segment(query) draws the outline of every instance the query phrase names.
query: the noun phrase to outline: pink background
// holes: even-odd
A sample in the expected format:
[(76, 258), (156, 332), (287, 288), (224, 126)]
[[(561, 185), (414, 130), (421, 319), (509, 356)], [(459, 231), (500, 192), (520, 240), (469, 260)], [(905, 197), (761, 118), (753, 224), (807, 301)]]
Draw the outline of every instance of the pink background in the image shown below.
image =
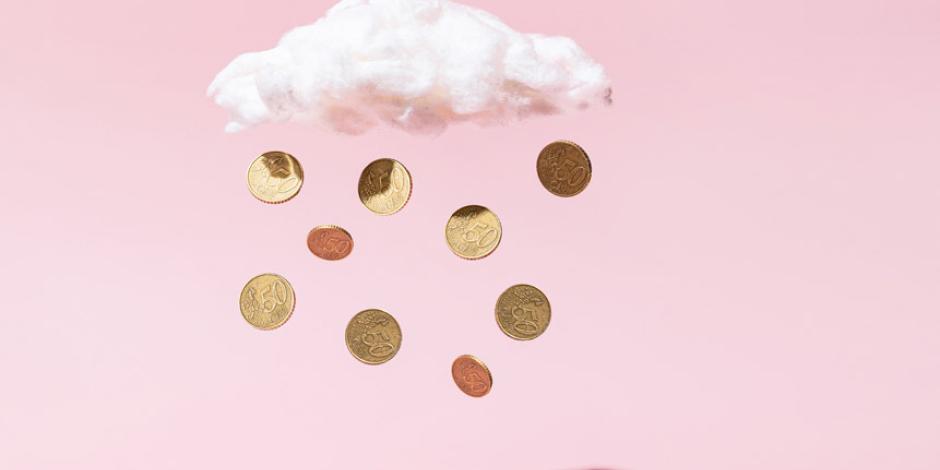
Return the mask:
[[(0, 469), (335, 469), (562, 470), (593, 467), (648, 470), (732, 469), (940, 469), (940, 329), (940, 5), (926, 1), (537, 1), (473, 0), (519, 30), (570, 35), (607, 68), (615, 84), (615, 106), (576, 115), (542, 118), (503, 128), (456, 127), (439, 138), (412, 137), (386, 128), (357, 139), (294, 126), (267, 126), (234, 136), (221, 133), (226, 116), (203, 96), (212, 75), (239, 52), (270, 47), (287, 28), (319, 18), (330, 1), (39, 0), (6, 4), (0, 23), (0, 145), (6, 160), (0, 191), (4, 323), (0, 328)], [(554, 319), (546, 335), (529, 343), (509, 340), (496, 329), (492, 308), (501, 290), (519, 281), (539, 285), (551, 298)], [(263, 333), (248, 326), (237, 311), (237, 294), (250, 276), (269, 271), (285, 274), (297, 290), (298, 310), (282, 329)], [(478, 263), (459, 260), (444, 245), (443, 226), (451, 211), (470, 202), (487, 205), (501, 216), (506, 234), (496, 254)], [(560, 137), (578, 141), (590, 152), (596, 173), (589, 188), (575, 199), (556, 198), (539, 186), (534, 161), (543, 144)], [(404, 347), (391, 363), (374, 368), (360, 364), (346, 351), (342, 331), (352, 314), (373, 306), (394, 313), (404, 329)], [(357, 200), (355, 185), (362, 166), (381, 155), (400, 158), (415, 176), (415, 195), (402, 213), (384, 218), (372, 215)], [(255, 156), (273, 148), (297, 154), (308, 175), (299, 198), (278, 207), (257, 203), (245, 188), (245, 169)], [(451, 360), (464, 352), (486, 360), (496, 379), (492, 394), (477, 401), (460, 394), (448, 374)], [(308, 229), (325, 223), (344, 225), (357, 240), (353, 255), (341, 263), (320, 262), (304, 246)]]

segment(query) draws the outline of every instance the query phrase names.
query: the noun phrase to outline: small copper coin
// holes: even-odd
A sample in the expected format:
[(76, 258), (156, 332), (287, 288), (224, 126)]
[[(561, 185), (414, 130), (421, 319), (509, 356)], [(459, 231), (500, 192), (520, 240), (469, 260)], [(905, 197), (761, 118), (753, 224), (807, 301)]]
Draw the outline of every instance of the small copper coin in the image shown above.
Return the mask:
[(463, 355), (456, 358), (452, 366), (452, 375), (457, 387), (466, 394), (472, 397), (482, 397), (489, 393), (492, 387), (493, 382), (491, 373), (484, 363), (472, 355)]
[(344, 229), (340, 227), (332, 225), (322, 225), (316, 227), (309, 232), (307, 239), (307, 245), (310, 251), (316, 256), (322, 259), (331, 261), (343, 259), (350, 254), (353, 247), (353, 240), (350, 234)]
[(537, 160), (537, 175), (543, 186), (551, 193), (563, 197), (570, 197), (581, 193), (587, 186), (591, 180), (592, 170), (590, 159), (584, 149), (574, 142), (566, 141), (558, 141), (548, 144), (540, 153)]

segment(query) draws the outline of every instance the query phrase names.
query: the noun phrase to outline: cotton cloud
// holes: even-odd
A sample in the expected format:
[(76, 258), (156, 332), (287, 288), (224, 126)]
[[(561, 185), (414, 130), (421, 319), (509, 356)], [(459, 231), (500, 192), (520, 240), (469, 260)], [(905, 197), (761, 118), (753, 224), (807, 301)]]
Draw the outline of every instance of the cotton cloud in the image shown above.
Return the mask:
[(207, 91), (217, 104), (231, 112), (227, 132), (235, 132), (260, 123), (294, 121), (317, 123), (344, 133), (362, 133), (378, 123), (387, 123), (413, 133), (440, 132), (453, 122), (470, 121), (485, 124), (506, 122), (532, 115), (564, 112), (610, 102), (611, 87), (603, 69), (569, 38), (516, 32), (490, 13), (445, 0), (342, 0), (315, 23), (290, 30), (272, 50), (241, 54), (219, 73)]

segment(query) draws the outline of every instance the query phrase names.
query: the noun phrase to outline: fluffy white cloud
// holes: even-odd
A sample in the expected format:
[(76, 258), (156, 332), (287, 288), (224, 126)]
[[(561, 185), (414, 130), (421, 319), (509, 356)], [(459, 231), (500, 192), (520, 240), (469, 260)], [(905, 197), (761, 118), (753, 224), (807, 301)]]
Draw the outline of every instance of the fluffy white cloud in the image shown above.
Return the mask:
[(360, 133), (382, 121), (410, 132), (439, 132), (454, 122), (496, 123), (522, 118), (529, 115), (562, 112), (610, 102), (610, 83), (602, 67), (594, 61), (570, 38), (518, 33), (487, 12), (445, 0), (342, 0), (315, 23), (293, 29), (271, 50), (241, 54), (218, 74), (207, 91), (217, 104), (230, 111), (231, 120), (225, 130), (232, 133), (262, 122), (302, 121), (318, 123), (341, 132)]

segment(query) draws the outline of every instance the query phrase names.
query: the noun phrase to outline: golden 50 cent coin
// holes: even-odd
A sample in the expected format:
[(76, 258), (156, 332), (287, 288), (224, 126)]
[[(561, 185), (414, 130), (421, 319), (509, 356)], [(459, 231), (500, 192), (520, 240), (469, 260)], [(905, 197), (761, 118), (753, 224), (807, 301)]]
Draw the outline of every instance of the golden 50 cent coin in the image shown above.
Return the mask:
[(537, 174), (542, 185), (553, 194), (564, 197), (574, 196), (582, 192), (587, 186), (591, 179), (592, 173), (591, 163), (587, 154), (579, 145), (569, 141), (558, 141), (548, 144), (540, 153), (537, 160)]
[(249, 280), (242, 290), (239, 301), (241, 313), (247, 322), (258, 329), (269, 330), (280, 327), (290, 318), (295, 306), (295, 296), (291, 285), (286, 279), (276, 274), (262, 274)]
[(509, 337), (519, 340), (531, 340), (541, 335), (547, 328), (551, 319), (551, 306), (546, 296), (536, 287), (525, 284), (518, 284), (509, 288), (500, 295), (496, 304), (495, 313), (496, 319), (500, 329)]
[(445, 228), (446, 241), (452, 252), (463, 258), (472, 260), (484, 258), (493, 252), (500, 243), (502, 232), (500, 220), (494, 213), (485, 207), (476, 205), (470, 205), (458, 209), (450, 218)]
[(358, 185), (358, 192), (361, 202), (371, 211), (380, 215), (390, 215), (396, 213), (404, 207), (410, 198), (412, 190), (412, 181), (411, 176), (406, 167), (396, 160), (388, 158), (382, 158), (372, 162), (362, 171)]
[(249, 189), (253, 196), (263, 202), (274, 204), (286, 202), (296, 196), (299, 192), (303, 183), (304, 176), (302, 167), (296, 159), (288, 153), (277, 151), (272, 151), (263, 154), (254, 160), (249, 168), (247, 177)]
[(485, 364), (477, 358), (471, 355), (463, 355), (456, 358), (452, 365), (452, 376), (458, 388), (466, 394), (472, 397), (481, 397), (487, 395), (491, 389), (493, 382), (491, 373)]
[(351, 236), (347, 231), (340, 227), (332, 225), (323, 225), (314, 228), (309, 233), (307, 239), (308, 249), (316, 256), (325, 260), (339, 260), (344, 258), (350, 254), (353, 247), (353, 240)]
[(354, 357), (364, 363), (372, 365), (381, 364), (391, 360), (399, 350), (402, 342), (402, 332), (395, 318), (386, 312), (376, 309), (369, 309), (358, 313), (348, 323), (345, 333), (345, 339), (347, 347)]

